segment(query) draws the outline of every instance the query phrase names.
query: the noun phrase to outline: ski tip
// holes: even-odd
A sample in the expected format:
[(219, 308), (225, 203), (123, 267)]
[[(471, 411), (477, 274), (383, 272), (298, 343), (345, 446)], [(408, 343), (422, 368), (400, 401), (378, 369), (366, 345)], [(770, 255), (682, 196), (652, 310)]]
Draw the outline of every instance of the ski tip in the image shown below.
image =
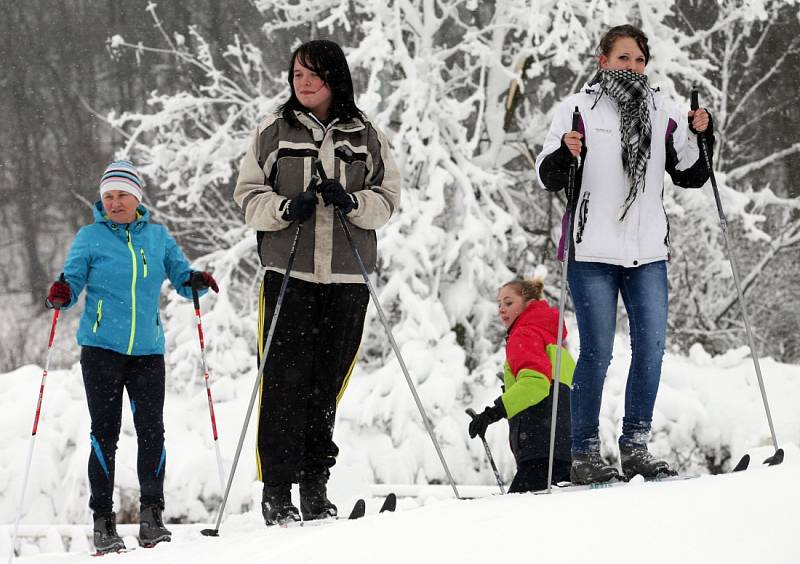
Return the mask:
[(397, 502), (396, 493), (389, 493), (383, 503), (378, 513), (389, 512), (394, 512), (396, 508)]
[(740, 472), (745, 470), (748, 468), (750, 460), (750, 454), (745, 454), (739, 461), (735, 466), (731, 472)]
[(206, 536), (214, 537), (218, 537), (219, 535), (219, 530), (217, 529), (202, 529), (201, 531), (201, 535)]
[(354, 505), (348, 518), (349, 519), (358, 519), (364, 517), (366, 510), (366, 505), (364, 499), (358, 499)]
[(764, 460), (764, 464), (771, 466), (779, 465), (783, 462), (784, 458), (784, 452), (782, 448), (778, 448), (774, 454), (774, 455)]

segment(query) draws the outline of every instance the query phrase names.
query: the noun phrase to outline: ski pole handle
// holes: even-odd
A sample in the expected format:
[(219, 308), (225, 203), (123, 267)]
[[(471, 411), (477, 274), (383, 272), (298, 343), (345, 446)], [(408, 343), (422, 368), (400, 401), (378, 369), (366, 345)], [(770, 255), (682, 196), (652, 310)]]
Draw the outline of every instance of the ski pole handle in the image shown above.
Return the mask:
[(578, 106), (575, 106), (572, 117), (572, 131), (579, 132), (580, 123), (581, 119), (581, 115)]
[(188, 280), (183, 283), (183, 287), (191, 287), (192, 292), (192, 296), (193, 302), (196, 312), (199, 312), (200, 305), (199, 304), (199, 295), (198, 288), (202, 283), (199, 279), (195, 279), (193, 271)]
[[(570, 162), (568, 180), (568, 185), (566, 189), (567, 205), (568, 209), (572, 209), (575, 186), (575, 180), (579, 163), (579, 156), (573, 156)], [(581, 116), (578, 106), (575, 106), (572, 116), (572, 126), (571, 131), (580, 132)]]
[(199, 312), (200, 307), (199, 300), (199, 294), (197, 289), (193, 284), (192, 287), (192, 297), (195, 310)]
[[(690, 108), (692, 112), (694, 112), (699, 109), (699, 93), (697, 87), (693, 86), (690, 96)], [(705, 132), (697, 132), (698, 138), (705, 139)], [(692, 117), (687, 117), (688, 122), (691, 129), (692, 123)]]

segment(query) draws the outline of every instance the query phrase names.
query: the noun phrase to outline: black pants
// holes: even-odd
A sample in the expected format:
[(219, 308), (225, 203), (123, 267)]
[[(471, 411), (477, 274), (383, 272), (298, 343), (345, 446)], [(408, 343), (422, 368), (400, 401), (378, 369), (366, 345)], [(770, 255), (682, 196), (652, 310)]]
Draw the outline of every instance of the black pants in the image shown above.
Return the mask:
[[(318, 284), (290, 278), (284, 298), (266, 363), (261, 388), (257, 444), (257, 456), (259, 479), (270, 485), (298, 482), (301, 475), (327, 477), (339, 451), (332, 439), (337, 403), (347, 384), (359, 348), (369, 296), (368, 288), (362, 284)], [(259, 323), (260, 357), (267, 338), (283, 277), (280, 273), (266, 271), (261, 289)]]
[(163, 355), (129, 356), (105, 349), (92, 347), (83, 347), (81, 353), (81, 365), (91, 422), (91, 450), (88, 466), (91, 494), (89, 506), (96, 513), (106, 513), (112, 511), (113, 503), (115, 456), (121, 423), (123, 388), (127, 389), (137, 435), (138, 446), (137, 467), (140, 489), (140, 502), (142, 506), (157, 505), (163, 508), (163, 485), (165, 466), (163, 411), (165, 392), (165, 367)]
[[(521, 463), (518, 465), (516, 474), (509, 488), (509, 493), (517, 493), (543, 490), (547, 488), (548, 458), (538, 458)], [(570, 470), (571, 462), (562, 460), (555, 459), (553, 469), (553, 484), (570, 480)]]

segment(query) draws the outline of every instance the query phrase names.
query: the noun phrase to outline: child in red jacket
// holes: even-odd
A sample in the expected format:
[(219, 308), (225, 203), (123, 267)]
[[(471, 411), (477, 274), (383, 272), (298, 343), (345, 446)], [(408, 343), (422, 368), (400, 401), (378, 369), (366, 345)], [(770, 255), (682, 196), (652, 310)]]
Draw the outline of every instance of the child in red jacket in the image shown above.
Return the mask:
[[(488, 425), (508, 417), (510, 445), (517, 464), (517, 472), (508, 493), (541, 490), (547, 488), (547, 479), (553, 392), (552, 383), (555, 366), (558, 323), (558, 309), (550, 306), (542, 299), (543, 283), (541, 279), (512, 281), (502, 286), (498, 294), (499, 317), (508, 330), (506, 344), (506, 361), (504, 365), (504, 392), (494, 403), (473, 419), (469, 426), (469, 437), (484, 436)], [(570, 449), (570, 390), (575, 362), (565, 347), (562, 351), (553, 475), (553, 483), (568, 481), (571, 462)], [(564, 339), (567, 333), (565, 326), (563, 332)]]

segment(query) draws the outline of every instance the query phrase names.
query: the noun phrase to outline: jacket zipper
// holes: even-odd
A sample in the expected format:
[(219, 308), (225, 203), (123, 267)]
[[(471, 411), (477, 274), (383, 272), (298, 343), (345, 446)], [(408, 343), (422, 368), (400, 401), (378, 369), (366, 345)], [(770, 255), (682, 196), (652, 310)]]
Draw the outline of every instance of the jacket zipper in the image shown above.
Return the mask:
[(578, 208), (578, 228), (575, 240), (576, 244), (581, 243), (584, 230), (588, 215), (588, 200), (591, 192), (585, 192)]
[(147, 278), (148, 274), (148, 268), (146, 256), (143, 248), (140, 248), (140, 252), (142, 260), (143, 266), (143, 278)]
[(136, 325), (136, 286), (138, 270), (137, 263), (136, 254), (132, 243), (132, 239), (130, 231), (126, 229), (127, 235), (127, 245), (131, 254), (132, 262), (131, 296), (131, 326), (129, 343), (127, 351), (127, 354), (130, 355), (132, 351), (134, 342)]
[(102, 312), (103, 298), (98, 301), (96, 312), (96, 320), (93, 326), (92, 333), (96, 333), (99, 327), (100, 323), (102, 319)]

